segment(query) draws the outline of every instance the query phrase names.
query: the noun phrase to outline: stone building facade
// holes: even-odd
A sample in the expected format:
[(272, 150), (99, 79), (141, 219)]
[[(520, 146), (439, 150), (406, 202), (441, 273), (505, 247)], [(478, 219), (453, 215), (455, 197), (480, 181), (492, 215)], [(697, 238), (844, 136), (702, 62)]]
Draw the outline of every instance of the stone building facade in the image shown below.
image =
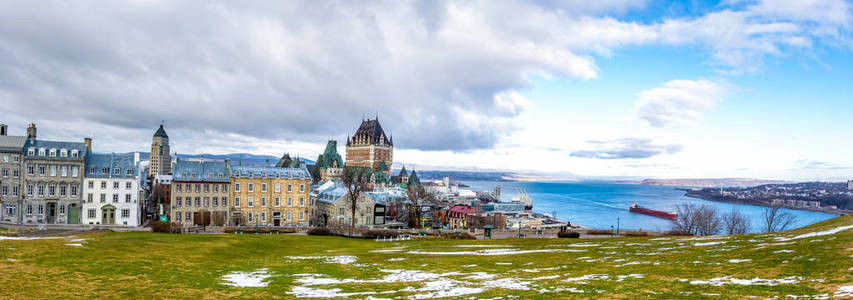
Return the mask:
[(102, 225), (139, 226), (141, 222), (140, 201), (140, 183), (138, 167), (138, 157), (133, 154), (98, 154), (90, 153), (86, 159), (86, 170), (84, 174), (83, 195), (83, 224)]
[(169, 175), (172, 173), (172, 169), (169, 143), (169, 139), (162, 124), (153, 136), (150, 157), (149, 172), (148, 176), (153, 177), (157, 175)]
[(4, 124), (0, 124), (0, 207), (0, 222), (7, 223), (19, 223), (19, 215), (23, 193), (22, 185), (23, 181), (23, 148), (27, 140), (27, 136), (8, 136), (8, 126)]
[(231, 170), (232, 199), (231, 216), (231, 225), (240, 225), (282, 226), (295, 227), (307, 227), (309, 222), (310, 194), (312, 179), (306, 167), (297, 168), (233, 166)]
[(393, 138), (386, 135), (377, 119), (371, 120), (363, 120), (355, 135), (347, 139), (345, 167), (358, 167), (369, 168), (376, 172), (380, 172), (385, 173), (390, 179), (390, 170), (393, 160)]
[(28, 139), (24, 147), (24, 162), (23, 177), (24, 197), (21, 214), (21, 224), (80, 224), (80, 219), (82, 192), (81, 186), (84, 174), (85, 161), (88, 151), (86, 144), (92, 141), (87, 138), (84, 143), (37, 140), (35, 124), (31, 124), (28, 130)]
[(230, 167), (228, 161), (214, 161), (202, 159), (191, 160), (187, 159), (176, 160), (172, 180), (170, 208), (171, 214), (170, 221), (186, 225), (202, 225), (223, 226), (227, 224), (229, 212), (230, 186)]

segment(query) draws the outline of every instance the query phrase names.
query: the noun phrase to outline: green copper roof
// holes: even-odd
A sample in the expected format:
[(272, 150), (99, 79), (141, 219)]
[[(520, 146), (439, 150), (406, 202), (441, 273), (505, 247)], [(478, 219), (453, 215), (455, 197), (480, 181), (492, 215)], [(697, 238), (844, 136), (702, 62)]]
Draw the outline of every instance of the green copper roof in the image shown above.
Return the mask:
[(164, 129), (162, 124), (161, 124), (158, 130), (155, 132), (154, 137), (159, 137), (168, 138), (168, 137)]
[(399, 176), (403, 176), (408, 177), (408, 174), (405, 168), (405, 166), (403, 166), (399, 174)]

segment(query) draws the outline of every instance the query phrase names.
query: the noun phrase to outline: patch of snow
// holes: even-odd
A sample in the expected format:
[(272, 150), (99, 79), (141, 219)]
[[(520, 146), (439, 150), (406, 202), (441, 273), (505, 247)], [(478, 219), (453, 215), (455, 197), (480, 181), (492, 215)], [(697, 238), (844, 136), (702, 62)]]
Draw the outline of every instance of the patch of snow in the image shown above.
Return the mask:
[(402, 261), (407, 259), (405, 258), (391, 258), (386, 261)]
[(401, 249), (382, 249), (378, 250), (371, 250), (367, 252), (376, 253), (390, 253), (404, 251)]
[(321, 260), (325, 263), (336, 264), (341, 264), (345, 265), (352, 264), (358, 259), (354, 256), (288, 256), (284, 259), (297, 260)]
[(834, 297), (838, 298), (843, 297), (853, 297), (853, 285), (849, 286), (839, 286), (839, 287), (836, 292), (835, 291)]
[(70, 244), (65, 244), (63, 245), (69, 246), (73, 246), (82, 247), (82, 244), (78, 243), (68, 243)]
[(14, 262), (20, 261), (19, 260), (11, 258), (7, 258), (7, 261)]
[(727, 261), (730, 263), (737, 263), (748, 262), (752, 261), (752, 259), (731, 259)]
[(604, 274), (590, 274), (588, 275), (584, 275), (579, 277), (569, 278), (568, 278), (562, 281), (568, 282), (572, 282), (585, 283), (586, 281), (595, 280), (609, 280), (611, 276)]
[(466, 279), (483, 280), (488, 280), (492, 279), (496, 277), (496, 275), (483, 272), (476, 272), (464, 278)]
[(827, 230), (824, 231), (814, 232), (803, 234), (792, 237), (776, 237), (775, 239), (779, 241), (786, 241), (799, 239), (813, 237), (829, 235), (835, 234), (846, 230), (853, 229), (853, 225), (846, 226), (842, 226)]
[(543, 276), (532, 278), (530, 279), (533, 280), (547, 280), (559, 278), (559, 275), (553, 275), (549, 276)]
[(441, 252), (419, 251), (412, 251), (406, 252), (410, 254), (433, 255), (464, 255), (481, 256), (504, 255), (524, 254), (533, 253), (545, 253), (568, 252), (582, 252), (586, 250), (566, 249), (545, 249), (523, 250), (509, 248), (505, 249), (491, 249), (472, 251), (461, 251)]
[(724, 277), (713, 278), (708, 280), (696, 280), (690, 281), (690, 284), (699, 285), (699, 284), (716, 286), (720, 286), (728, 284), (743, 285), (751, 285), (774, 286), (781, 284), (795, 284), (804, 278), (795, 276), (778, 279), (763, 279), (756, 277), (752, 279), (739, 279), (726, 276)]
[(418, 289), (411, 288), (411, 287), (401, 291), (411, 291), (428, 292), (423, 294), (417, 294), (411, 297), (417, 299), (446, 298), (444, 297), (458, 297), (466, 295), (482, 293), (485, 289), (481, 288), (460, 286), (462, 283), (458, 281), (449, 279), (442, 279), (438, 280), (425, 282), (423, 287)]
[(512, 263), (508, 262), (496, 262), (495, 265), (512, 265)]
[(463, 265), (462, 267), (470, 268), (471, 267), (475, 267), (478, 265), (474, 264), (471, 264), (467, 265)]
[(781, 250), (775, 251), (772, 253), (792, 253), (796, 251), (792, 250), (784, 249), (786, 250)]
[(679, 241), (697, 241), (712, 240), (727, 239), (731, 238), (728, 236), (709, 236), (705, 237), (698, 237), (682, 239), (679, 239)]
[(481, 284), (486, 287), (493, 288), (497, 288), (517, 290), (529, 290), (528, 284), (529, 286), (530, 282), (525, 281), (521, 281), (517, 279), (513, 278), (501, 278), (501, 279), (486, 281)]
[(673, 238), (654, 238), (652, 239), (648, 240), (650, 241), (657, 241), (670, 240)]
[[(294, 296), (298, 298), (345, 298), (360, 295), (372, 295), (377, 293), (375, 292), (364, 292), (342, 293), (340, 288), (328, 289), (323, 289), (299, 286), (294, 286), (291, 291), (286, 293)], [(395, 291), (390, 291), (391, 294)]]
[(567, 244), (562, 246), (569, 247), (597, 247), (602, 245), (600, 244), (586, 244), (580, 243), (582, 244)]
[(618, 278), (617, 281), (623, 281), (628, 278), (642, 279), (646, 275), (642, 274), (630, 274), (626, 275), (618, 275), (617, 278)]
[(718, 242), (711, 242), (697, 243), (693, 243), (693, 246), (705, 246), (716, 245), (728, 243), (724, 241), (720, 241)]
[(267, 279), (274, 275), (269, 274), (268, 270), (264, 268), (265, 269), (259, 269), (252, 272), (232, 272), (221, 277), (224, 280), (228, 282), (222, 284), (231, 286), (242, 287), (264, 287), (268, 285)]
[(83, 238), (81, 239), (73, 239), (67, 240), (70, 242), (83, 242), (87, 240), (88, 239)]

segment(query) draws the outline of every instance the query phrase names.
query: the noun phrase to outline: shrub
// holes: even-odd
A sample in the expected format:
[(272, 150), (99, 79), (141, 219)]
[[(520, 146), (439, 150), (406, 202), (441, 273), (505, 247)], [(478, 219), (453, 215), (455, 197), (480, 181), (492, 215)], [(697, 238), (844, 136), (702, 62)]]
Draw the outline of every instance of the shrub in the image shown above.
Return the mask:
[(450, 234), (446, 236), (447, 238), (452, 239), (472, 240), (475, 240), (476, 238), (475, 236), (469, 233), (465, 232), (462, 232), (458, 234)]
[(647, 232), (639, 231), (624, 231), (619, 233), (622, 235), (625, 236), (647, 236), (648, 234)]
[(152, 232), (165, 233), (181, 233), (181, 225), (176, 223), (164, 222), (160, 221), (156, 221), (151, 223), (150, 227), (151, 227)]
[(676, 230), (672, 230), (663, 233), (664, 236), (690, 236), (692, 235), (688, 232), (683, 232)]
[(579, 238), (580, 236), (581, 235), (577, 232), (561, 232), (559, 233), (558, 234), (558, 238)]
[(324, 236), (328, 236), (332, 234), (331, 233), (329, 229), (325, 227), (317, 227), (313, 228), (310, 228), (307, 232), (308, 235)]
[(362, 236), (363, 238), (370, 239), (382, 238), (395, 237), (401, 235), (400, 232), (393, 230), (368, 230), (364, 232), (363, 231)]
[(593, 235), (609, 235), (611, 234), (611, 230), (606, 230), (594, 229), (590, 229), (592, 230), (587, 230), (586, 234)]
[(223, 230), (224, 233), (234, 233), (236, 229), (233, 227), (225, 227)]

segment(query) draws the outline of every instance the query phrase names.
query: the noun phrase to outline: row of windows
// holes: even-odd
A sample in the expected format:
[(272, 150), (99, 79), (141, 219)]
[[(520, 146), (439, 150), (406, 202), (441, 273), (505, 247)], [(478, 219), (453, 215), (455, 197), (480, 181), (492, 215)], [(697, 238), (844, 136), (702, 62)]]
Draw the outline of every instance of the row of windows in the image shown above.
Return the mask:
[[(99, 196), (100, 203), (106, 203), (107, 195), (108, 194), (102, 193)], [(87, 194), (86, 202), (89, 203), (93, 203), (93, 200), (94, 196), (91, 192)], [(131, 203), (132, 199), (132, 194), (125, 194), (125, 195), (124, 199), (125, 203)], [(119, 194), (112, 194), (112, 203), (118, 203), (119, 201)]]
[(19, 187), (16, 185), (11, 186), (11, 189), (9, 186), (3, 185), (0, 189), (0, 195), (4, 196), (9, 196), (9, 191), (11, 191), (11, 196), (15, 197), (19, 196)]
[[(206, 207), (211, 206), (211, 197), (197, 197), (193, 198), (189, 197), (184, 198), (180, 197), (176, 197), (175, 207), (180, 207), (184, 205), (188, 207), (196, 206), (197, 207), (201, 207), (202, 205)], [(220, 202), (220, 197), (212, 197), (212, 206), (223, 206), (223, 207), (227, 206), (227, 197), (222, 197)], [(195, 204), (193, 206), (193, 199)]]
[[(246, 207), (254, 207), (255, 204), (254, 197), (246, 197)], [(260, 197), (260, 207), (267, 207), (267, 197)], [(281, 207), (281, 197), (275, 197), (273, 205), (275, 207)], [(286, 207), (293, 207), (293, 197), (287, 197), (286, 201)], [(300, 196), (298, 199), (298, 207), (304, 207), (305, 201), (304, 197)], [(234, 207), (240, 207), (241, 205), (240, 197), (234, 197)]]
[(55, 177), (55, 176), (68, 177), (70, 172), (70, 177), (78, 177), (79, 173), (79, 170), (77, 166), (67, 166), (63, 165), (59, 166), (55, 165), (45, 165), (41, 164), (37, 165), (33, 164), (27, 164), (27, 174), (31, 176), (35, 176), (37, 170), (39, 176), (47, 176), (47, 175)]
[[(218, 175), (216, 175), (213, 173), (208, 173), (207, 176), (208, 179), (214, 179), (218, 177), (220, 179), (224, 179), (224, 173), (218, 173)], [(189, 173), (189, 178), (198, 178), (197, 175), (198, 177), (197, 173), (193, 172)], [(182, 172), (181, 175), (182, 177), (186, 178), (188, 177), (188, 173), (186, 172)]]
[[(281, 184), (277, 183), (274, 186), (274, 193), (281, 193)], [(234, 183), (234, 192), (241, 192), (241, 183)], [(247, 183), (248, 192), (254, 192), (254, 183)], [(293, 184), (287, 184), (286, 188), (288, 193), (293, 193)], [(261, 183), (261, 192), (267, 192), (267, 183)], [(299, 193), (305, 192), (305, 184), (300, 184), (299, 189)]]
[(3, 168), (0, 172), (1, 174), (2, 172), (2, 177), (9, 177), (10, 173), (12, 177), (19, 177), (20, 175), (20, 170), (16, 169), (13, 169), (12, 172), (9, 172), (9, 169), (5, 168)]
[[(263, 223), (267, 222), (267, 213), (265, 212), (256, 213), (252, 212), (249, 212), (247, 216), (247, 221), (250, 223), (255, 222), (256, 215), (259, 220), (259, 222)], [(286, 221), (292, 221), (293, 219), (293, 212), (287, 210), (286, 215)], [(305, 217), (304, 211), (300, 211), (298, 215), (299, 215), (299, 221), (303, 221)]]
[(70, 190), (70, 196), (77, 196), (79, 186), (75, 184), (62, 184), (58, 185), (53, 183), (45, 185), (46, 184), (40, 184), (36, 185), (32, 184), (27, 184), (26, 188), (27, 196), (33, 196), (36, 191), (35, 195), (42, 197), (46, 195), (49, 196), (57, 196), (57, 188), (60, 196), (64, 197), (67, 196)]
[(210, 193), (211, 189), (211, 185), (214, 193), (222, 192), (223, 194), (228, 192), (228, 184), (192, 184), (186, 183), (188, 184), (181, 184), (179, 183), (174, 185), (177, 192), (183, 192), (184, 190), (187, 192), (193, 192), (193, 186), (196, 193), (200, 193), (203, 187), (204, 193)]
[[(88, 217), (89, 219), (93, 219), (96, 218), (97, 214), (97, 210), (95, 209), (89, 209), (87, 213), (88, 213)], [(130, 209), (122, 209), (120, 213), (120, 217), (123, 218), (129, 218), (130, 216)]]
[(4, 154), (2, 157), (2, 162), (8, 162), (12, 161), (14, 162), (18, 162), (20, 161), (20, 157), (17, 155), (11, 155), (11, 158), (9, 154)]
[[(38, 152), (38, 156), (44, 156), (57, 157), (58, 154), (60, 158), (61, 157), (69, 157), (69, 151), (66, 149), (60, 149), (50, 148), (52, 149), (40, 148), (37, 149), (32, 147), (28, 149), (27, 155), (32, 156), (36, 155), (36, 151)], [(80, 157), (79, 151), (75, 149), (70, 151), (70, 157), (76, 158)]]
[[(113, 171), (113, 175), (121, 175), (121, 169), (119, 168), (114, 168)], [(95, 174), (96, 172), (96, 167), (89, 167), (89, 174)], [(109, 169), (107, 168), (101, 168), (101, 174), (109, 174)], [(133, 169), (126, 169), (126, 175), (131, 176), (133, 175)]]
[[(99, 183), (101, 189), (106, 189), (107, 187), (107, 181), (100, 181), (100, 185)], [(90, 189), (94, 189), (94, 185), (95, 181), (94, 180), (90, 180), (89, 182), (88, 180), (88, 188)], [(112, 187), (114, 189), (118, 189), (120, 188), (120, 184), (118, 181), (114, 181), (116, 182), (113, 182)], [(125, 183), (125, 189), (132, 189), (132, 182), (128, 181), (126, 182)]]

